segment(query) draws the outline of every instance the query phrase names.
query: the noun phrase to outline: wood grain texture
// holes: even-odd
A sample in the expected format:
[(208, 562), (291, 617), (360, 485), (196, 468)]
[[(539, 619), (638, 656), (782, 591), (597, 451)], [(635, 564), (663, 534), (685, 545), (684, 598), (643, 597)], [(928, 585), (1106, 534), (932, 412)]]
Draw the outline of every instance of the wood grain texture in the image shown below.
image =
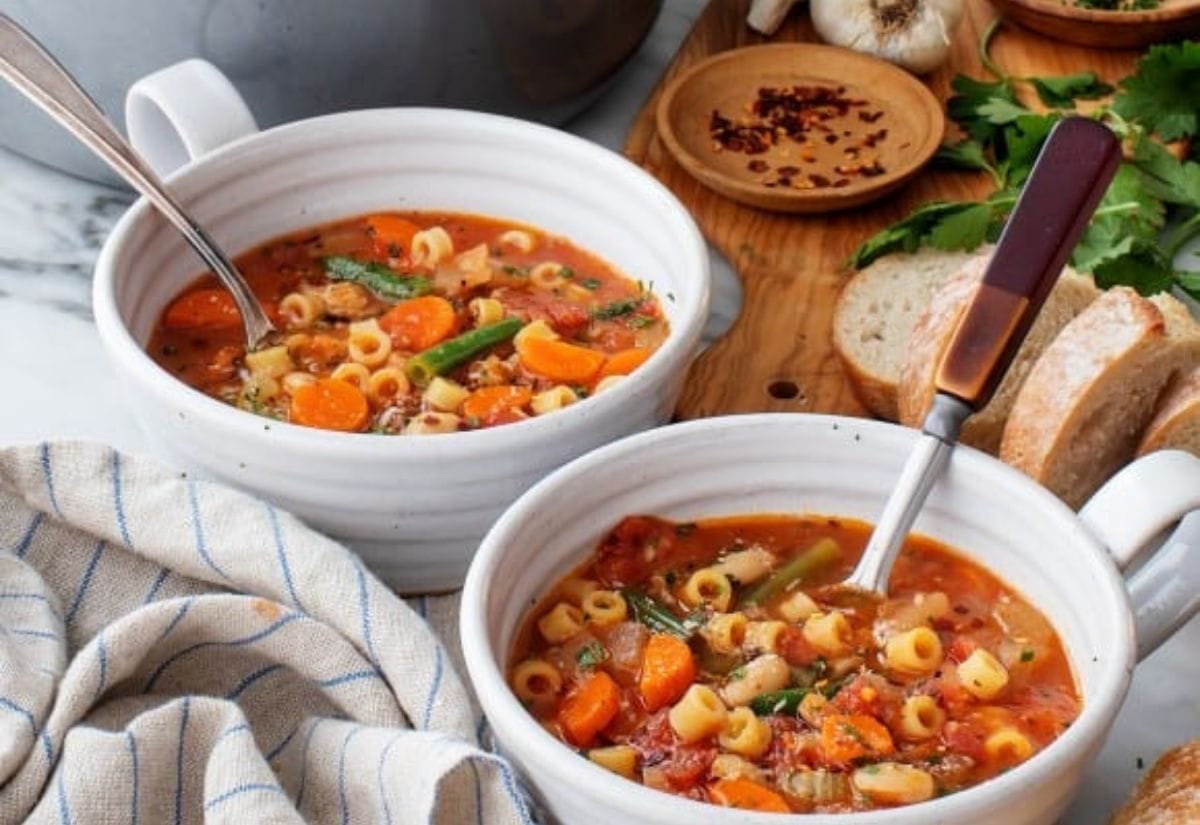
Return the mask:
[[(691, 211), (709, 242), (731, 262), (744, 283), (744, 302), (741, 314), (729, 332), (694, 363), (676, 414), (685, 419), (723, 414), (767, 411), (822, 412), (864, 416), (868, 413), (853, 393), (831, 342), (832, 313), (846, 275), (844, 264), (851, 252), (867, 237), (927, 201), (983, 197), (993, 188), (986, 174), (929, 169), (897, 193), (867, 207), (828, 215), (781, 215), (743, 207), (705, 188), (676, 164), (657, 136), (654, 113), (665, 82), (705, 57), (731, 48), (777, 41), (817, 41), (804, 6), (798, 6), (782, 29), (768, 40), (743, 24), (750, 0), (712, 0), (638, 116), (626, 141), (625, 154), (661, 179)], [(1014, 75), (1053, 74), (1092, 70), (1111, 82), (1131, 72), (1139, 52), (1089, 49), (1053, 41), (1010, 25), (997, 35), (991, 54)], [(986, 78), (977, 53), (978, 35), (997, 15), (987, 0), (969, 0), (966, 20), (956, 37), (950, 62), (925, 80), (942, 101), (948, 96), (950, 80), (956, 72)], [(791, 383), (798, 392), (791, 398), (773, 396), (787, 389)]]

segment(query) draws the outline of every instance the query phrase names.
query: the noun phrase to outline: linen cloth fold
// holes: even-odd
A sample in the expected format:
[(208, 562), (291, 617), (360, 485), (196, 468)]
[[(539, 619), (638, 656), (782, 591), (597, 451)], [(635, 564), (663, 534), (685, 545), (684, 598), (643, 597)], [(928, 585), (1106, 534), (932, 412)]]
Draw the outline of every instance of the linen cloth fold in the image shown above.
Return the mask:
[(100, 445), (68, 442), (0, 449), (0, 823), (334, 823), (532, 823), (531, 807), (508, 764), (483, 746), (486, 724), (458, 672), (456, 597), (420, 599), (415, 610), (381, 584), (350, 551), (262, 501), (220, 486), (196, 481)]

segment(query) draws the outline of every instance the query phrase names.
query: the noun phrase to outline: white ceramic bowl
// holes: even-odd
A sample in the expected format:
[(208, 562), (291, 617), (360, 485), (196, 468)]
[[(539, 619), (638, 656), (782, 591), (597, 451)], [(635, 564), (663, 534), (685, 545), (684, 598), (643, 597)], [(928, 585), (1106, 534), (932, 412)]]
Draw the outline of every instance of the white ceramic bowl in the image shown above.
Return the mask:
[[(627, 514), (650, 513), (683, 520), (725, 514), (786, 512), (830, 514), (874, 520), (918, 433), (879, 422), (816, 415), (756, 415), (710, 419), (653, 430), (601, 448), (569, 464), (522, 496), (489, 531), (469, 572), (462, 599), (461, 634), (469, 675), (500, 746), (521, 767), (543, 805), (562, 823), (637, 822), (649, 825), (779, 823), (779, 815), (748, 813), (685, 800), (628, 782), (581, 758), (539, 726), (508, 689), (503, 671), (523, 613), (555, 582), (583, 561), (603, 534)], [(1096, 753), (1123, 700), (1137, 652), (1146, 654), (1196, 610), (1195, 590), (1200, 586), (1200, 558), (1183, 539), (1165, 546), (1132, 578), (1133, 613), (1120, 572), (1097, 535), (1125, 565), (1131, 562), (1139, 545), (1200, 504), (1200, 460), (1179, 452), (1158, 453), (1137, 463), (1113, 480), (1079, 516), (1026, 477), (974, 449), (958, 448), (915, 528), (946, 542), (1000, 575), (1043, 611), (1059, 632), (1074, 668), (1085, 703), (1080, 717), (1054, 744), (1016, 768), (974, 788), (915, 806), (858, 814), (804, 816), (804, 825), (920, 825), (959, 823), (974, 825), (1050, 825), (1069, 804), (1088, 760)]]
[(242, 138), (191, 163), (168, 180), (172, 189), (228, 250), (240, 252), (279, 234), (379, 209), (444, 209), (507, 217), (559, 233), (608, 260), (629, 276), (652, 283), (672, 327), (667, 341), (645, 365), (614, 389), (549, 416), (487, 430), (425, 437), (395, 437), (327, 432), (274, 422), (234, 409), (181, 383), (154, 363), (142, 349), (161, 310), (180, 288), (203, 270), (196, 257), (143, 199), (122, 218), (102, 249), (94, 281), (94, 310), (101, 338), (123, 382), (121, 390), (151, 440), (174, 464), (212, 476), (259, 494), (354, 547), (390, 585), (406, 592), (457, 588), (480, 538), (504, 507), (544, 474), (598, 445), (668, 420), (709, 310), (709, 270), (705, 245), (685, 208), (651, 176), (617, 155), (562, 132), (512, 119), (453, 110), (391, 109), (348, 113), (306, 120)]

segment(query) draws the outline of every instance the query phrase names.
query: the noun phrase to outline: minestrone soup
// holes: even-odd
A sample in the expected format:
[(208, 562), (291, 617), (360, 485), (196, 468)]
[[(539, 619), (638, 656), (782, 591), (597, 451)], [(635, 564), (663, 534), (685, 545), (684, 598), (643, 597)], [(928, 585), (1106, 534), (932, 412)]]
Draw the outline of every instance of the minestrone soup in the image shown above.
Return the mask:
[(529, 615), (518, 636), (508, 674), (512, 690), (547, 730), (599, 765), (646, 786), (718, 805), (777, 812), (850, 812), (916, 803), (980, 783), (1031, 757), (1062, 733), (1080, 713), (1079, 695), (1060, 640), (1042, 615), (992, 574), (929, 538), (910, 537), (896, 564), (885, 601), (835, 585), (847, 576), (870, 535), (869, 524), (825, 517), (749, 516), (680, 523), (639, 516), (627, 518), (606, 536), (588, 562), (556, 587)]
[(646, 285), (629, 280), (601, 259), (560, 238), (523, 225), (458, 213), (407, 212), (372, 214), (288, 235), (243, 254), (236, 262), (278, 329), (260, 350), (246, 353), (240, 317), (231, 297), (211, 274), (199, 278), (166, 307), (148, 345), (152, 358), (189, 385), (240, 408), (267, 417), (321, 429), (388, 434), (429, 434), (490, 427), (550, 413), (614, 386), (642, 364), (665, 339), (669, 328), (657, 299)]

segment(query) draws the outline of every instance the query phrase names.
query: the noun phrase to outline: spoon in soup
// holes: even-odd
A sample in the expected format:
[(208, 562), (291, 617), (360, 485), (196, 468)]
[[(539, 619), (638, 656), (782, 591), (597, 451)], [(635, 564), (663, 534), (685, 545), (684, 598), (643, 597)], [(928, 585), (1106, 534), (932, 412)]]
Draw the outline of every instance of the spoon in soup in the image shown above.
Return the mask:
[(861, 592), (885, 595), (893, 564), (930, 490), (946, 466), (964, 420), (989, 402), (1118, 168), (1122, 148), (1110, 129), (1087, 118), (1071, 117), (1059, 122), (1048, 138), (1004, 230), (978, 290), (963, 314), (935, 376), (936, 396), (922, 426), (922, 432), (882, 512), (860, 560), (844, 584)]
[(274, 328), (258, 300), (234, 265), (199, 223), (187, 213), (145, 161), (125, 140), (73, 77), (39, 42), (7, 16), (0, 13), (0, 76), (40, 107), (103, 160), (145, 197), (181, 232), (192, 247), (212, 269), (232, 296), (242, 319), (249, 350), (254, 350)]

